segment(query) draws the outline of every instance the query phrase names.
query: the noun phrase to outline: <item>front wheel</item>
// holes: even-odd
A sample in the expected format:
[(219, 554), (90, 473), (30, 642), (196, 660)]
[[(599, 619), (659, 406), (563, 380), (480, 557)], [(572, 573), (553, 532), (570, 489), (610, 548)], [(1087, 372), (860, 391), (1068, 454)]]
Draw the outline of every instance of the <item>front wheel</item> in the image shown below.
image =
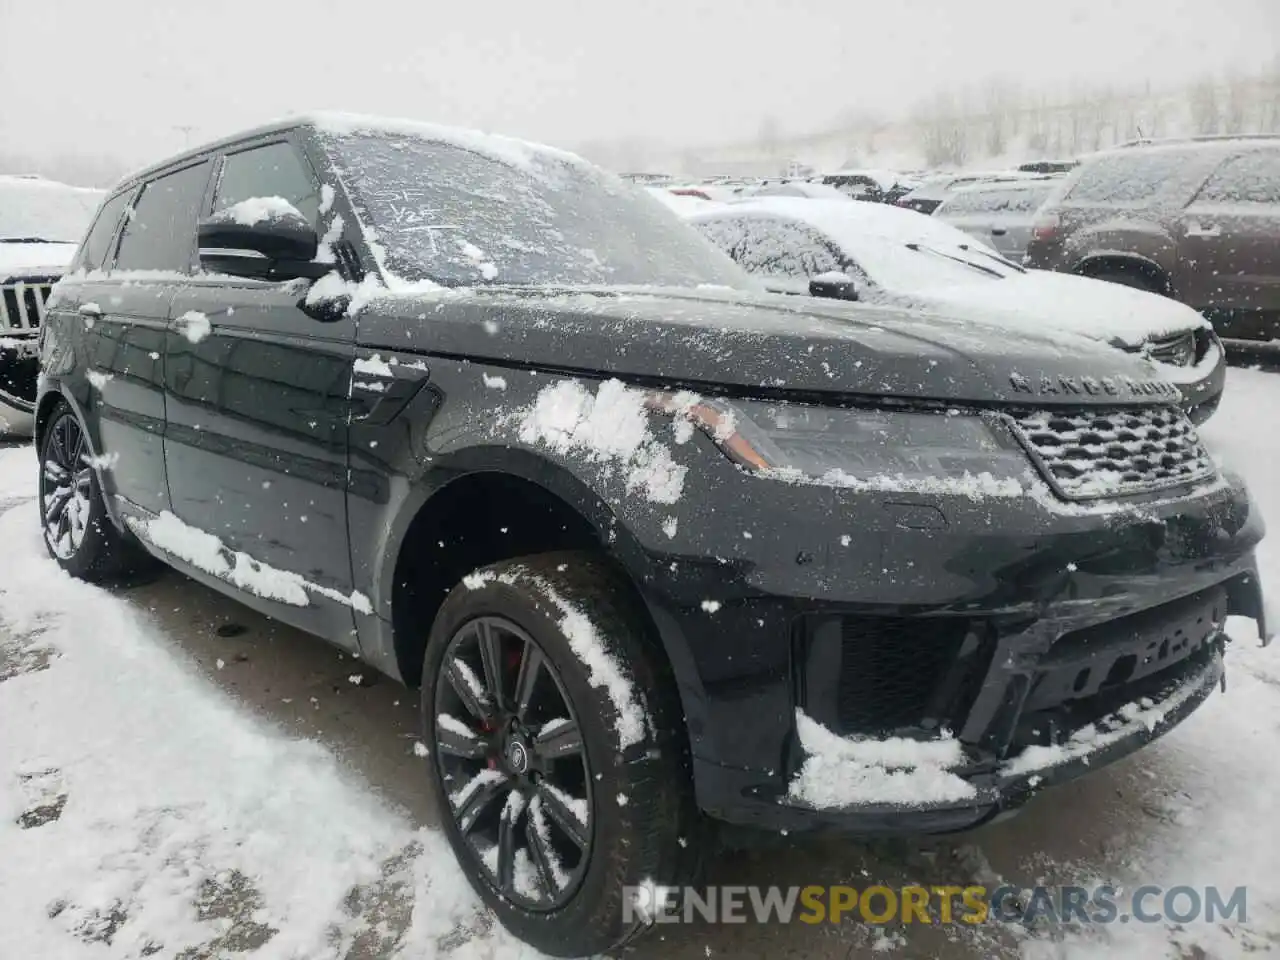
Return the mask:
[(471, 883), (506, 927), (539, 950), (563, 957), (592, 955), (619, 945), (646, 927), (645, 904), (629, 900), (632, 886), (676, 886), (693, 881), (697, 823), (674, 683), (623, 583), (603, 561), (588, 554), (563, 553), (506, 562), (473, 573), (445, 599), (431, 631), (424, 666), (422, 701), (434, 792), (450, 842)]

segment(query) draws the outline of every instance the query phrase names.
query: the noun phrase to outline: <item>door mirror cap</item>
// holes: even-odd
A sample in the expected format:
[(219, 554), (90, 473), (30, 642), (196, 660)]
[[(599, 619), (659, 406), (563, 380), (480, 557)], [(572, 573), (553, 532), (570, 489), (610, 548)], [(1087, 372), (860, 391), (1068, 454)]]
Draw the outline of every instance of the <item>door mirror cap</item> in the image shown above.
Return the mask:
[(313, 263), (319, 247), (318, 233), (295, 207), (280, 197), (261, 197), (246, 200), (227, 208), (200, 222), (198, 226), (198, 242), (201, 263), (206, 269), (236, 275), (277, 279), (314, 278), (328, 272), (333, 265)]
[(859, 299), (859, 293), (856, 281), (846, 273), (833, 271), (813, 276), (809, 281), (809, 291), (811, 296), (817, 297), (855, 301)]

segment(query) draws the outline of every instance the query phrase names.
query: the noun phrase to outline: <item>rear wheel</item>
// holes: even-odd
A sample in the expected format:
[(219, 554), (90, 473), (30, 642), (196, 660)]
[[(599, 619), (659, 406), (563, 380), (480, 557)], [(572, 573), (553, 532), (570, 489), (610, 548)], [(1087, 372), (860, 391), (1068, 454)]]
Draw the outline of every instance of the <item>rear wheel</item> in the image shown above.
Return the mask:
[(432, 627), (424, 666), (422, 701), (433, 789), (449, 840), (469, 880), (506, 927), (539, 950), (558, 956), (588, 956), (615, 947), (645, 928), (646, 918), (624, 888), (650, 884), (677, 886), (694, 880), (697, 823), (674, 684), (623, 584), (604, 562), (587, 554), (563, 552), (510, 561), (475, 572), (449, 594)]
[(69, 406), (60, 402), (53, 411), (42, 436), (40, 455), (39, 499), (43, 537), (50, 555), (64, 570), (79, 578), (94, 581), (116, 576), (130, 571), (142, 553), (117, 530), (106, 513), (103, 496), (95, 469), (90, 462), (90, 455), (82, 425)]

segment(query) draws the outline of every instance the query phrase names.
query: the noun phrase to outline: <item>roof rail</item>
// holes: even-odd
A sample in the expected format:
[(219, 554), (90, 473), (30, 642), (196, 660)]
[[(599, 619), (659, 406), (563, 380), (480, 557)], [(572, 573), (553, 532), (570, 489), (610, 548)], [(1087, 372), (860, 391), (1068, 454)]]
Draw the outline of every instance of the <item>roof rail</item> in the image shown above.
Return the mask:
[(1245, 140), (1252, 141), (1280, 140), (1280, 133), (1254, 133), (1250, 134), (1219, 134), (1156, 138), (1139, 138), (1121, 143), (1116, 147), (1123, 148), (1139, 146), (1207, 142), (1221, 142)]

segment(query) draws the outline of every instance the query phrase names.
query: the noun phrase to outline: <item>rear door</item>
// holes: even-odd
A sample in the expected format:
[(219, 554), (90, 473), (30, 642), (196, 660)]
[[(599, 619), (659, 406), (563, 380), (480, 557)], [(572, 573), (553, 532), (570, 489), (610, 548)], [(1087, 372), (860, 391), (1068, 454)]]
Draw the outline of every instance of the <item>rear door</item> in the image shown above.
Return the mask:
[[(346, 645), (353, 644), (352, 579), (346, 516), (347, 440), (355, 325), (349, 316), (322, 323), (299, 308), (308, 286), (304, 280), (283, 282), (200, 274), (176, 296), (164, 349), (167, 420), (165, 451), (173, 511), (185, 524), (216, 535), (226, 547), (270, 568), (238, 579), (246, 600), (274, 616)], [(320, 185), (303, 152), (287, 136), (230, 149), (222, 160), (208, 210), (217, 211), (254, 197), (282, 197), (320, 227)]]
[(1182, 270), (1179, 279), (1179, 298), (1206, 314), (1223, 336), (1270, 339), (1280, 336), (1280, 147), (1256, 148), (1228, 158), (1217, 168), (1184, 211), (1178, 250)]
[(85, 326), (85, 407), (96, 419), (101, 453), (110, 457), (111, 468), (103, 472), (105, 486), (125, 512), (148, 516), (170, 507), (162, 440), (165, 425), (164, 350), (170, 303), (178, 289), (189, 280), (195, 260), (194, 228), (207, 191), (212, 162), (208, 158), (148, 179), (125, 212), (117, 247), (106, 259), (105, 273), (91, 274), (78, 291), (77, 314)]

